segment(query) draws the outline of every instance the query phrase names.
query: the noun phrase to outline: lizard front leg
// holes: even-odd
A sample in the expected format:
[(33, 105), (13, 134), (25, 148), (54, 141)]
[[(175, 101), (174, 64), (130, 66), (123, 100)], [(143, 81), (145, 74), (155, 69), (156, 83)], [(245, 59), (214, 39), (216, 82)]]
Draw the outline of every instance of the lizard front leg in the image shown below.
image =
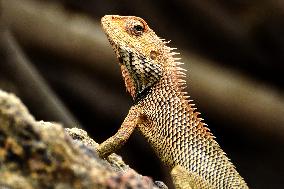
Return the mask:
[(133, 132), (134, 130), (141, 121), (141, 113), (139, 112), (137, 107), (133, 106), (129, 111), (128, 115), (127, 116), (119, 129), (116, 134), (109, 138), (98, 146), (97, 151), (100, 157), (106, 157), (112, 153), (116, 151), (123, 146)]

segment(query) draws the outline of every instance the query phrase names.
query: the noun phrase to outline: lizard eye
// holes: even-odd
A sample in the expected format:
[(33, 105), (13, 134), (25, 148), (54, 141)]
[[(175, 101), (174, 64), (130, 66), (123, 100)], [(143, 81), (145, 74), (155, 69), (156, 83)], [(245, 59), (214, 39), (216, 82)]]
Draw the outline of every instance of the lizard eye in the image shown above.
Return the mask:
[(145, 27), (143, 23), (139, 21), (135, 21), (137, 20), (133, 21), (133, 20), (127, 24), (127, 30), (129, 34), (133, 35), (138, 36), (142, 35), (145, 29)]
[(139, 25), (134, 25), (133, 30), (134, 28), (135, 32), (140, 33), (138, 32), (143, 32), (144, 28), (143, 26)]

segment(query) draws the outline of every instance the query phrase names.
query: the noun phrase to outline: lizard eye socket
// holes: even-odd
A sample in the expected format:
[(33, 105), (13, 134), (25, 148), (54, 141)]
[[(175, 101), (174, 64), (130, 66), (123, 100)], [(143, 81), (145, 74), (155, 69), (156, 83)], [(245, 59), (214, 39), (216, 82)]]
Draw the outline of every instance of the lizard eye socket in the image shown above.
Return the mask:
[(133, 35), (138, 36), (142, 35), (145, 30), (145, 27), (143, 23), (139, 21), (133, 20), (131, 21), (127, 24), (127, 30), (129, 34)]

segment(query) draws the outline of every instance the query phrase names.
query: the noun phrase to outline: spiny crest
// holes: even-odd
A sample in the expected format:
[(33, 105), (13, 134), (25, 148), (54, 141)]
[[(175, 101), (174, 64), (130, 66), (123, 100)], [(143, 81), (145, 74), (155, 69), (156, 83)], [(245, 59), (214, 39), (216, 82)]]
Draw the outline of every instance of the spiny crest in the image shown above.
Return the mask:
[(194, 119), (199, 123), (198, 126), (203, 131), (205, 135), (211, 139), (213, 139), (215, 138), (210, 131), (210, 130), (205, 123), (201, 122), (204, 120), (202, 118), (198, 117), (201, 113), (200, 112), (196, 112), (197, 108), (193, 107), (196, 105), (193, 103), (193, 100), (191, 100), (189, 95), (187, 95), (187, 91), (182, 91), (187, 87), (185, 77), (186, 77), (186, 73), (185, 73), (187, 70), (179, 66), (184, 64), (185, 63), (179, 62), (181, 59), (182, 58), (175, 57), (173, 56), (181, 54), (173, 51), (177, 49), (175, 48), (173, 48), (167, 47), (172, 60), (170, 66), (171, 64), (170, 68), (173, 74), (173, 77), (176, 83), (180, 96), (183, 100), (188, 106), (189, 109), (192, 113)]
[[(182, 59), (178, 57), (173, 57), (176, 55), (180, 55), (180, 53), (173, 51), (177, 49), (178, 48), (173, 48), (167, 47), (168, 51), (168, 53), (170, 56), (170, 64), (171, 74), (173, 74), (173, 76), (178, 86), (178, 89), (180, 89), (180, 92), (183, 93), (185, 93), (181, 91), (186, 88), (186, 80), (182, 79), (185, 78), (186, 78), (186, 73), (185, 73), (187, 70), (179, 66), (185, 64), (179, 61)], [(182, 96), (186, 99), (186, 98), (183, 94)]]

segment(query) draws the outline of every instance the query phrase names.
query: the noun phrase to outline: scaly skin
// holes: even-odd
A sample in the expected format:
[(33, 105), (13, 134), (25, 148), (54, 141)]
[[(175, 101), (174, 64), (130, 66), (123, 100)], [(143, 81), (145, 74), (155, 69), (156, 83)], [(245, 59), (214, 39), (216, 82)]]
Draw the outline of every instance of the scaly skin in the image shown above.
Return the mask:
[(172, 52), (172, 48), (166, 46), (168, 42), (161, 39), (150, 29), (145, 21), (139, 17), (129, 16), (110, 16), (102, 17), (102, 25), (107, 36), (119, 60), (126, 87), (134, 100), (135, 104), (131, 108), (129, 113), (118, 132), (100, 145), (98, 149), (100, 156), (105, 157), (119, 148), (125, 143), (136, 127), (147, 139), (163, 162), (172, 169), (173, 180), (177, 188), (185, 189), (192, 188), (248, 188), (245, 182), (220, 147), (206, 126), (198, 116), (199, 114), (190, 102), (189, 98), (183, 90), (186, 83), (180, 78), (185, 77), (184, 70), (177, 65), (182, 64), (173, 56), (178, 53)]

